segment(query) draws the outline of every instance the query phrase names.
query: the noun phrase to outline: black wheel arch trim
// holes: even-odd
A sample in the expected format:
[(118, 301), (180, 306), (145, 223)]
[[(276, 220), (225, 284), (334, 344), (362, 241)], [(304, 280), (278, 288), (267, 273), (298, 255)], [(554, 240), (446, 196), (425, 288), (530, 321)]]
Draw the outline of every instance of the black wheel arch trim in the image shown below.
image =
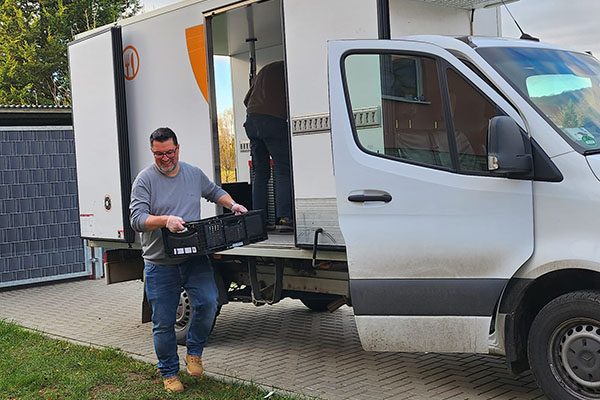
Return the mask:
[(529, 369), (529, 364), (527, 358), (527, 339), (531, 325), (536, 315), (547, 303), (564, 294), (579, 290), (600, 288), (600, 272), (574, 267), (572, 268), (551, 271), (536, 278), (513, 278), (509, 281), (503, 294), (499, 308), (499, 314), (505, 314), (504, 327), (506, 362), (511, 373), (518, 374)]

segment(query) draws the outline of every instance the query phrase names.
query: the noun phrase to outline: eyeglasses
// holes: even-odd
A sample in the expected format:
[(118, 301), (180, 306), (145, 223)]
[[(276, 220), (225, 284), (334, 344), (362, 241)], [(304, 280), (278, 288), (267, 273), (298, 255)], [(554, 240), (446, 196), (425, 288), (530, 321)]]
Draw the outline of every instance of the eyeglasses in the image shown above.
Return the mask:
[(173, 149), (166, 152), (162, 152), (158, 151), (153, 152), (155, 158), (161, 158), (166, 155), (167, 157), (172, 158), (175, 156), (176, 150), (177, 149)]

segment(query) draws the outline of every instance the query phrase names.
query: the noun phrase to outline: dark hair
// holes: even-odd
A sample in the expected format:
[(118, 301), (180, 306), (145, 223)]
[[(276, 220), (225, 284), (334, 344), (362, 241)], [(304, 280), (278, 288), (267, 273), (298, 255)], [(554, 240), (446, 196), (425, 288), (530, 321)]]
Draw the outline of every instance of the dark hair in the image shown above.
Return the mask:
[(172, 139), (175, 146), (179, 145), (178, 144), (177, 138), (175, 133), (170, 128), (166, 127), (161, 127), (152, 132), (150, 136), (150, 143), (152, 147), (153, 141), (164, 142)]

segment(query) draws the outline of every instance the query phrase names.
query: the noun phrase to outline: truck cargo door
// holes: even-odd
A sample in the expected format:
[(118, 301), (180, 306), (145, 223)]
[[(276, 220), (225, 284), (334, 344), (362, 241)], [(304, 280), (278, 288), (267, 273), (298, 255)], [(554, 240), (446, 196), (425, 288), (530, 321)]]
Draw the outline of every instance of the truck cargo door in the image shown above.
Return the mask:
[(128, 208), (131, 185), (127, 117), (122, 49), (121, 27), (112, 27), (82, 40), (71, 43), (68, 49), (73, 103), (73, 121), (75, 138), (81, 234), (83, 238), (128, 242), (134, 242), (134, 233), (130, 226)]
[[(159, 127), (169, 127), (177, 134), (180, 150), (180, 160), (201, 168), (210, 179), (218, 182), (220, 175), (217, 133), (216, 105), (209, 84), (212, 68), (212, 57), (206, 45), (207, 31), (203, 10), (223, 2), (196, 2), (148, 17), (129, 20), (120, 26), (83, 34), (75, 41), (69, 44), (69, 59), (72, 87), (74, 127), (81, 226), (81, 236), (97, 243), (104, 241), (133, 242), (136, 236), (129, 226), (129, 205), (131, 184), (140, 171), (154, 163), (149, 141), (150, 134)], [(201, 214), (203, 218), (215, 215), (217, 208), (213, 203), (201, 200)], [(211, 106), (215, 113), (211, 119)]]
[[(364, 349), (385, 351), (487, 352), (490, 324), (496, 302), (508, 280), (533, 252), (532, 181), (492, 175), (487, 168), (487, 125), (494, 115), (509, 115), (524, 129), (524, 123), (515, 110), (494, 90), (455, 57), (438, 46), (412, 41), (340, 41), (329, 43), (329, 69), (331, 128), (339, 221), (347, 248), (351, 296), (359, 333)], [(365, 115), (367, 109), (369, 121), (357, 120)]]

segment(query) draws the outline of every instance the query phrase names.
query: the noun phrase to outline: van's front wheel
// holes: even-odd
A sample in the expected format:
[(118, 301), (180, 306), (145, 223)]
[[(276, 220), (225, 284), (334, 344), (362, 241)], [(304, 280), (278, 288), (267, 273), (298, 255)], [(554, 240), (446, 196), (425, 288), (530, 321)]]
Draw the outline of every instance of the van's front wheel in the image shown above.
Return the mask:
[(550, 400), (583, 400), (600, 399), (600, 291), (582, 290), (563, 295), (549, 302), (537, 315), (531, 327), (528, 342), (528, 354), (530, 366), (537, 382)]

